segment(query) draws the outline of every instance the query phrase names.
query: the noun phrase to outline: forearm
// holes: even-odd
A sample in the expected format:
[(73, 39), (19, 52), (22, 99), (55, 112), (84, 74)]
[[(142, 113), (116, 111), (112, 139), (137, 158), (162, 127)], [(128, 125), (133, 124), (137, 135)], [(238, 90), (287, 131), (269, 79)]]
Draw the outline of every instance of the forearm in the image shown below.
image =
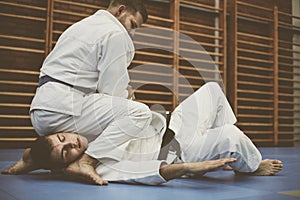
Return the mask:
[(188, 173), (191, 173), (197, 175), (202, 175), (207, 172), (212, 171), (231, 163), (235, 162), (237, 160), (234, 158), (223, 158), (221, 159), (204, 161), (202, 162), (191, 162), (187, 163), (173, 164), (165, 165), (160, 168), (160, 174), (166, 181), (173, 179), (178, 178)]
[(167, 164), (161, 167), (159, 173), (160, 171), (160, 175), (167, 181), (178, 178), (186, 174), (188, 171), (186, 164), (187, 163), (180, 163), (176, 164)]

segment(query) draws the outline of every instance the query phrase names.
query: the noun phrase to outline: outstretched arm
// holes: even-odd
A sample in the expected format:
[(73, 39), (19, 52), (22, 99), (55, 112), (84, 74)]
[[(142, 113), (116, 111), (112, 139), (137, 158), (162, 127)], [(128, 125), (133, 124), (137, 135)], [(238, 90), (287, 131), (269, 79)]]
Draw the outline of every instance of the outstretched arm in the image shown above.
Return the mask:
[(189, 173), (191, 173), (197, 175), (201, 175), (205, 173), (216, 169), (220, 167), (224, 167), (225, 165), (236, 161), (236, 159), (234, 158), (224, 158), (222, 159), (205, 161), (201, 162), (194, 162), (186, 163), (172, 164), (166, 165), (161, 167), (160, 172), (161, 176), (166, 180), (168, 181), (172, 179), (178, 178)]
[(22, 158), (14, 164), (8, 168), (1, 171), (3, 172), (0, 173), (5, 174), (9, 174), (11, 175), (24, 174), (41, 168), (35, 164), (34, 163), (31, 158), (30, 153), (30, 148), (27, 148), (24, 152)]

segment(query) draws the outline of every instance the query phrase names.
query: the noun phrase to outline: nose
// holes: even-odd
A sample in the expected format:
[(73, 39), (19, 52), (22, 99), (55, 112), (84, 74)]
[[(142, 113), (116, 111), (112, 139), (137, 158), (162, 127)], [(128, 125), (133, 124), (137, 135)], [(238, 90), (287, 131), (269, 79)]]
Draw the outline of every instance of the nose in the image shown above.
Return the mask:
[(66, 144), (67, 147), (72, 148), (78, 148), (79, 146), (77, 142), (78, 141), (74, 142), (76, 141), (71, 141), (73, 142), (68, 142), (70, 143)]

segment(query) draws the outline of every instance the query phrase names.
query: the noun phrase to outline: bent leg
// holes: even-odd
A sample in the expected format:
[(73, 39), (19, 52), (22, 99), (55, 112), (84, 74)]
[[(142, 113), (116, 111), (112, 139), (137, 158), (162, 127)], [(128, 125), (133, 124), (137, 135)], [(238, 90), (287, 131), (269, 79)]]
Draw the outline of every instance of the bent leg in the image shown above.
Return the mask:
[(198, 90), (193, 94), (182, 102), (172, 113), (169, 128), (175, 133), (175, 137), (178, 141), (183, 149), (188, 146), (193, 142), (193, 140), (202, 135), (206, 132), (206, 130), (222, 126), (226, 124), (234, 124), (236, 121), (234, 114), (223, 92), (218, 84), (213, 82), (209, 82), (204, 85)]
[(216, 128), (207, 130), (204, 135), (195, 138), (195, 139), (186, 149), (183, 153), (184, 162), (199, 162), (209, 160), (224, 158), (236, 158), (236, 162), (229, 164), (234, 170), (242, 172), (253, 172), (257, 170), (262, 160), (262, 156), (258, 150), (247, 136), (234, 125), (227, 124), (221, 127)]
[(145, 131), (149, 126), (152, 118), (152, 114), (149, 108), (144, 104), (138, 102), (127, 100), (122, 98), (118, 98), (107, 96), (105, 96), (98, 100), (100, 101), (93, 102), (92, 112), (91, 110), (92, 117), (83, 118), (80, 123), (76, 123), (79, 125), (83, 124), (81, 122), (83, 122), (85, 126), (87, 122), (89, 124), (91, 123), (86, 120), (93, 120), (94, 124), (98, 124), (99, 128), (95, 127), (95, 132), (102, 131), (89, 145), (86, 154), (90, 155), (91, 157), (99, 159), (104, 157), (121, 158), (124, 153), (125, 148), (127, 143), (134, 139), (141, 138), (148, 138), (153, 136), (148, 134), (152, 132)]

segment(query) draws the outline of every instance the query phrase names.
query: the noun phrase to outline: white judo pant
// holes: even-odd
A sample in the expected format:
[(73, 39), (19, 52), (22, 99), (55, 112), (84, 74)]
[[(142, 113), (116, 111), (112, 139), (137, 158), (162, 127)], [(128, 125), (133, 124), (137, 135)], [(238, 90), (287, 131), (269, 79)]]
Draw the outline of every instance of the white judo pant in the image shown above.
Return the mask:
[(91, 94), (84, 96), (84, 101), (82, 107), (82, 111), (80, 116), (75, 116), (43, 110), (33, 110), (31, 113), (31, 121), (37, 133), (41, 136), (61, 132), (75, 132), (87, 138), (89, 143), (86, 153), (91, 156), (98, 159), (100, 158), (107, 157), (116, 158), (123, 153), (119, 147), (132, 139), (150, 137), (148, 132), (143, 130), (148, 128), (152, 118), (151, 110), (144, 104), (122, 98), (109, 96), (102, 94)]
[(248, 137), (234, 125), (236, 122), (236, 118), (223, 92), (217, 83), (212, 83), (207, 83), (180, 104), (172, 113), (169, 128), (174, 131), (176, 138), (180, 145), (182, 153), (182, 160), (185, 162), (198, 162), (208, 160), (233, 157), (238, 160), (230, 165), (233, 169), (242, 172), (252, 172), (257, 169), (263, 157)]

